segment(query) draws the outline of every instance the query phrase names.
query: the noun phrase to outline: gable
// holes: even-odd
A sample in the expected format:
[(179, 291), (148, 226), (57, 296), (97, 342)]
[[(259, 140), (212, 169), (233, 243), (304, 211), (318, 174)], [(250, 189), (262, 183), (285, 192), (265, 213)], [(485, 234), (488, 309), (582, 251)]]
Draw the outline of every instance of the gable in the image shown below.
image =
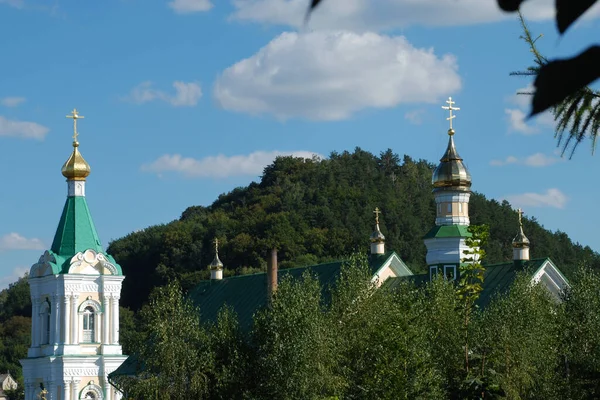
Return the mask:
[(400, 258), (394, 251), (388, 256), (387, 260), (382, 263), (380, 267), (375, 270), (373, 275), (372, 282), (377, 282), (377, 285), (380, 286), (387, 280), (390, 278), (394, 278), (414, 275), (412, 271), (409, 268)]

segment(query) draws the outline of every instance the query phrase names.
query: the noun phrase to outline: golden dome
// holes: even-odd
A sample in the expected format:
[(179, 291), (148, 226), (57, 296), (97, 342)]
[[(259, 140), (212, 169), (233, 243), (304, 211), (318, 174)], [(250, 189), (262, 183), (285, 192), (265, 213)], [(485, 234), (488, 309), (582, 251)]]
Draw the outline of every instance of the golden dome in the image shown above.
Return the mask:
[(472, 182), (470, 173), (464, 164), (455, 147), (453, 137), (455, 132), (452, 128), (448, 130), (449, 140), (447, 150), (441, 159), (439, 164), (433, 173), (432, 182), (435, 189), (452, 188), (452, 190), (460, 190), (469, 191)]
[(222, 269), (224, 265), (223, 264), (219, 258), (218, 251), (218, 246), (219, 242), (216, 238), (213, 242), (215, 246), (215, 256), (209, 267), (210, 267), (211, 270), (218, 270)]
[(385, 237), (380, 230), (379, 225), (380, 224), (376, 224), (376, 228), (374, 232), (371, 234), (370, 239), (372, 243), (381, 243), (385, 241)]
[(63, 166), (61, 171), (63, 176), (64, 176), (69, 180), (85, 180), (86, 177), (90, 175), (91, 169), (89, 165), (85, 160), (81, 154), (78, 149), (79, 144), (76, 140), (73, 144), (74, 149), (71, 155), (68, 159)]
[(518, 234), (514, 238), (512, 243), (513, 247), (518, 248), (529, 247), (530, 243), (529, 239), (525, 236), (523, 229), (522, 218), (522, 213), (523, 213), (521, 209), (517, 210), (519, 217), (519, 230)]

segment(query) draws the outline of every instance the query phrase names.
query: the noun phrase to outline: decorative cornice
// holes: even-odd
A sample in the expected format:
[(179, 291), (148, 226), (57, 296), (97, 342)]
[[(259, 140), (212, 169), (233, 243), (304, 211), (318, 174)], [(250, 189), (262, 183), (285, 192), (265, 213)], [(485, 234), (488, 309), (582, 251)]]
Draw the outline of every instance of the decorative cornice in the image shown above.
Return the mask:
[[(93, 249), (89, 249), (84, 252), (80, 252), (71, 258), (70, 263), (69, 270), (69, 274), (74, 273), (74, 269), (81, 267), (90, 266), (98, 270), (98, 267), (105, 268), (109, 270), (112, 275), (117, 275), (117, 270), (115, 266), (110, 262), (106, 258), (102, 253), (94, 251)], [(97, 271), (102, 275), (102, 270)]]
[[(34, 278), (43, 276), (47, 275), (51, 275), (52, 267), (51, 263), (56, 264), (56, 259), (53, 254), (46, 250), (40, 257), (37, 263), (32, 266), (30, 270), (30, 276)], [(50, 270), (50, 273), (47, 273), (48, 269)]]
[(92, 376), (99, 376), (99, 371), (100, 373), (99, 367), (93, 368), (88, 368), (90, 367), (86, 368), (65, 368), (64, 371), (64, 376), (67, 377), (71, 377)]

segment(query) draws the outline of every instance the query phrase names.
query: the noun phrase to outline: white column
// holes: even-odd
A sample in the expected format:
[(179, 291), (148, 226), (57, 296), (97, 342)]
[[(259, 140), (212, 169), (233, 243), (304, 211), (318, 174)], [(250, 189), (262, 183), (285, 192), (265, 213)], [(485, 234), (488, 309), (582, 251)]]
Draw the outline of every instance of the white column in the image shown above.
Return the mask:
[(40, 308), (40, 297), (32, 297), (32, 327), (31, 336), (32, 340), (31, 347), (38, 347), (40, 340), (40, 314), (39, 316)]
[(63, 393), (62, 400), (69, 400), (71, 399), (71, 395), (70, 382), (68, 381), (64, 381), (63, 384)]
[(71, 319), (70, 323), (71, 333), (70, 338), (72, 344), (78, 344), (78, 337), (77, 333), (78, 325), (78, 320), (77, 305), (78, 295), (71, 295), (71, 312), (70, 319)]
[(111, 312), (112, 320), (112, 344), (118, 344), (119, 338), (119, 301), (119, 296), (114, 295), (112, 298), (111, 306), (112, 306)]
[(34, 396), (34, 384), (31, 382), (26, 382), (25, 385), (25, 400), (32, 400)]
[(78, 390), (79, 382), (75, 380), (74, 379), (71, 383), (71, 400), (75, 400), (79, 398), (77, 396), (78, 394)]
[(102, 343), (105, 344), (110, 344), (109, 334), (110, 320), (109, 318), (110, 314), (109, 309), (110, 311), (110, 300), (106, 292), (103, 296), (103, 304), (102, 327), (102, 332), (103, 336)]
[(111, 400), (113, 399), (112, 392), (112, 387), (108, 381), (108, 379), (105, 375), (104, 380), (105, 391), (106, 395), (105, 400)]
[(61, 320), (60, 316), (61, 300), (61, 296), (56, 295), (52, 297), (54, 301), (53, 306), (54, 315), (53, 322), (54, 325), (52, 330), (54, 333), (52, 344), (56, 344), (60, 343), (60, 330)]
[(49, 381), (48, 384), (47, 390), (48, 392), (47, 400), (57, 400), (57, 386), (53, 381)]
[(70, 344), (70, 299), (71, 295), (65, 295), (63, 299), (64, 309), (63, 327), (64, 339), (64, 344)]

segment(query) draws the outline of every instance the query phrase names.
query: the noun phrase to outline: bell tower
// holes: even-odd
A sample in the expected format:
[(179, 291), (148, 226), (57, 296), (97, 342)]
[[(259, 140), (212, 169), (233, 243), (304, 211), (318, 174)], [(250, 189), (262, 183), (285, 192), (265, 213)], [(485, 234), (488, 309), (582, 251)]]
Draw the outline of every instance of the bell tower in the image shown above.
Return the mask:
[(67, 178), (67, 197), (51, 248), (47, 250), (31, 268), (29, 276), (30, 291), (32, 303), (32, 341), (28, 351), (28, 357), (21, 361), (25, 383), (25, 400), (35, 400), (44, 391), (46, 400), (74, 400), (78, 399), (119, 400), (121, 394), (108, 383), (107, 376), (126, 359), (119, 344), (119, 301), (122, 282), (124, 278), (121, 268), (111, 256), (104, 253), (85, 198), (85, 184), (91, 168), (79, 151), (77, 120), (84, 118), (74, 109), (67, 117), (74, 120), (73, 150), (69, 158), (62, 167), (62, 174)]
[(469, 201), (471, 193), (471, 176), (458, 153), (454, 141), (453, 120), (456, 116), (452, 112), (461, 109), (453, 106), (455, 102), (450, 97), (443, 109), (448, 110), (450, 127), (448, 131), (449, 138), (447, 148), (432, 176), (433, 191), (436, 205), (436, 215), (435, 226), (425, 235), (424, 240), (427, 250), (426, 260), (431, 278), (436, 274), (441, 273), (448, 279), (456, 279), (459, 273), (461, 260), (464, 256), (464, 250), (468, 249), (464, 239), (471, 236), (467, 229), (470, 223), (469, 216)]

